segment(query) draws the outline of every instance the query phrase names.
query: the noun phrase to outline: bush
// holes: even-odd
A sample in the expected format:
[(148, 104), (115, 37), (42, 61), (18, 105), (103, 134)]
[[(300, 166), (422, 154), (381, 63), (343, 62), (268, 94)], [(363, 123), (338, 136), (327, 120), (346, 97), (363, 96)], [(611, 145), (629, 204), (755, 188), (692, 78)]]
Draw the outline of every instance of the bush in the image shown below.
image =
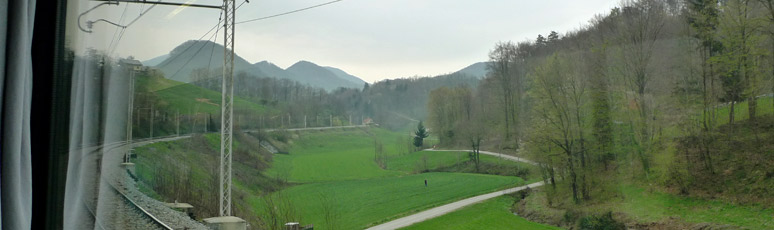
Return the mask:
[(621, 230), (625, 229), (625, 225), (613, 219), (612, 212), (608, 212), (601, 215), (594, 215), (585, 217), (580, 220), (579, 227), (582, 230)]
[(285, 143), (287, 143), (289, 139), (289, 133), (285, 130), (278, 130), (276, 131), (271, 133), (272, 138), (278, 141)]

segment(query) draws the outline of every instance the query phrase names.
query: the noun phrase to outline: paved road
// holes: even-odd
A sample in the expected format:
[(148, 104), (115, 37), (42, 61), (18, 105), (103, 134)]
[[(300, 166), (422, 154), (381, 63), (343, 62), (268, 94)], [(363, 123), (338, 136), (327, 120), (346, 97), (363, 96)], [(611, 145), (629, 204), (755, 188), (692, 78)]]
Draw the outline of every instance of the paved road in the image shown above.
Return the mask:
[[(369, 228), (366, 230), (391, 230), (406, 227), (416, 223), (422, 222), (457, 210), (469, 205), (484, 201), (493, 198), (503, 195), (517, 192), (528, 188), (532, 188), (542, 186), (545, 182), (537, 182), (532, 184), (506, 189), (465, 199), (430, 209), (414, 214), (391, 221), (375, 226)], [(523, 162), (531, 164), (537, 164), (534, 162), (521, 158), (504, 154), (486, 151), (480, 151), (481, 154), (496, 156), (509, 160)], [(425, 151), (472, 151), (470, 150), (438, 150), (428, 149)]]
[(369, 230), (388, 230), (406, 227), (416, 223), (422, 222), (451, 212), (462, 208), (466, 206), (480, 202), (503, 195), (517, 192), (528, 188), (532, 188), (542, 186), (544, 182), (536, 182), (536, 183), (503, 190), (473, 197), (426, 210), (412, 215), (401, 218), (382, 224), (366, 229)]

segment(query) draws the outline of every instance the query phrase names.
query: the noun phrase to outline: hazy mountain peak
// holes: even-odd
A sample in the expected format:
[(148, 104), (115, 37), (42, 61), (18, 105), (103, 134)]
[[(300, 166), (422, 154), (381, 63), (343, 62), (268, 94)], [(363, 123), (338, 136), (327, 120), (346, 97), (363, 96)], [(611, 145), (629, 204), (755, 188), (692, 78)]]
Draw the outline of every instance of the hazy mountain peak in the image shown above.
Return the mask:
[[(235, 58), (235, 73), (244, 72), (257, 77), (268, 77), (293, 80), (306, 85), (332, 90), (340, 87), (355, 88), (361, 88), (365, 82), (355, 76), (348, 74), (342, 70), (331, 67), (322, 67), (309, 61), (302, 60), (287, 68), (283, 69), (266, 60), (251, 64), (237, 54)], [(166, 78), (183, 82), (191, 82), (191, 73), (197, 69), (208, 69), (212, 72), (222, 68), (223, 58), (223, 45), (206, 40), (189, 40), (177, 46), (167, 54), (147, 60), (145, 65), (154, 66), (163, 72)]]
[(290, 69), (296, 67), (296, 68), (301, 67), (315, 67), (320, 68), (320, 66), (316, 64), (309, 61), (304, 60), (300, 60), (302, 61), (299, 61), (287, 68)]
[(488, 73), (488, 62), (477, 62), (462, 69), (454, 73), (460, 73), (472, 76), (481, 79), (485, 77)]

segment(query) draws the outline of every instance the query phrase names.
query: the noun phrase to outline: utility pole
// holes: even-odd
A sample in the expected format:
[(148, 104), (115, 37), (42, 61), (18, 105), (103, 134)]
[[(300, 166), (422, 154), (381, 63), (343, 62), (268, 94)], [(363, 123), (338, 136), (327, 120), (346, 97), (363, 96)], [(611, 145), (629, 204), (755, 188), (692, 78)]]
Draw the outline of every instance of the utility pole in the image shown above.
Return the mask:
[(154, 106), (151, 102), (150, 115), (150, 137), (152, 140), (153, 136), (153, 130), (154, 110)]
[(220, 179), (219, 194), (220, 206), (219, 211), (220, 216), (231, 216), (231, 201), (232, 169), (232, 144), (233, 88), (234, 54), (235, 0), (223, 0), (223, 9), (224, 53), (222, 89), (222, 101), (221, 130)]
[(179, 110), (176, 110), (175, 122), (176, 124), (176, 136), (179, 136), (180, 134), (180, 119)]
[(191, 124), (191, 128), (189, 133), (193, 134), (195, 132), (196, 114), (194, 114), (190, 109), (189, 111), (189, 123)]
[[(135, 75), (135, 71), (131, 69), (129, 71), (129, 90), (128, 95), (127, 124), (126, 135), (127, 149), (126, 151), (127, 157), (131, 152), (133, 129), (132, 130), (133, 113), (134, 93), (135, 89), (134, 85)], [(125, 162), (129, 162), (128, 157), (125, 160)]]
[(307, 117), (308, 116), (304, 115), (304, 128), (307, 128)]
[[(117, 6), (119, 2), (141, 4), (168, 5), (186, 7), (192, 7), (218, 9), (222, 10), (224, 38), (223, 42), (224, 50), (222, 89), (221, 118), (221, 143), (220, 166), (219, 195), (219, 213), (221, 217), (231, 216), (232, 158), (233, 99), (233, 82), (234, 58), (235, 10), (236, 12), (235, 0), (224, 0), (221, 6), (194, 4), (189, 2), (183, 3), (137, 0), (95, 0), (93, 1), (108, 2), (102, 4), (109, 5), (114, 2)], [(203, 220), (207, 223), (215, 224), (214, 226), (233, 226), (222, 218), (210, 218)], [(153, 130), (153, 107), (151, 107), (151, 138)], [(91, 30), (84, 30), (78, 20), (78, 25), (81, 30), (91, 34)], [(240, 219), (241, 224), (246, 228), (246, 222)], [(82, 13), (82, 16), (95, 8)], [(90, 21), (86, 24), (93, 24), (95, 21)], [(195, 122), (193, 121), (192, 128), (192, 133)], [(215, 227), (217, 230), (221, 227)]]

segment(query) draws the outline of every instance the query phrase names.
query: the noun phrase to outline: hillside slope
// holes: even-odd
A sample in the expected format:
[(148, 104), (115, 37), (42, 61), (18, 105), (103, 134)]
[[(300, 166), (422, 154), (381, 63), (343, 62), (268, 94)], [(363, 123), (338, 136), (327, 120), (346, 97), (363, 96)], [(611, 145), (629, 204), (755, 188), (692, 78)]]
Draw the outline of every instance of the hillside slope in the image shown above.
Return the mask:
[(329, 91), (340, 87), (353, 88), (358, 88), (362, 87), (362, 84), (357, 84), (349, 80), (346, 80), (341, 78), (332, 72), (325, 68), (307, 61), (299, 61), (285, 70), (297, 76), (301, 79), (300, 82), (325, 89)]
[[(191, 75), (193, 70), (200, 68), (208, 69), (212, 72), (217, 72), (217, 70), (222, 69), (223, 63), (223, 46), (219, 44), (208, 41), (202, 41), (190, 40), (178, 46), (168, 53), (168, 58), (156, 65), (155, 67), (161, 70), (166, 78), (169, 79), (186, 83), (192, 82)], [(244, 71), (250, 69), (251, 65), (247, 60), (235, 54), (235, 72)], [(264, 75), (260, 73), (255, 73), (255, 75)]]
[(485, 78), (489, 71), (488, 70), (488, 62), (478, 62), (464, 68), (454, 73), (459, 74), (464, 74), (475, 77), (481, 79)]

